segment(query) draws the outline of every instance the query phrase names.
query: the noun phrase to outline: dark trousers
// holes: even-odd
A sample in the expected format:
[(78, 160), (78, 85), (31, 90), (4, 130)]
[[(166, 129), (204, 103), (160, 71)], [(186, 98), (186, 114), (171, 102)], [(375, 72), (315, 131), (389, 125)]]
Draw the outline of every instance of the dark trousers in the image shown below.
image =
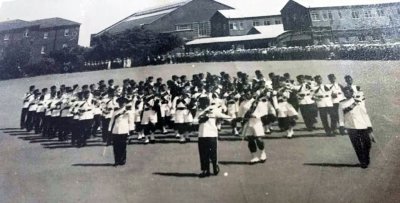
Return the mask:
[(78, 140), (81, 130), (80, 121), (76, 119), (72, 119), (71, 122), (71, 133), (72, 131), (71, 138), (71, 144), (73, 145), (77, 144)]
[(28, 111), (28, 108), (22, 108), (20, 120), (20, 125), (21, 129), (27, 128), (26, 127), (26, 119)]
[(91, 133), (92, 126), (93, 120), (94, 119), (89, 119), (85, 120), (80, 120), (80, 132), (78, 140), (78, 147), (81, 147), (86, 146), (86, 142), (89, 137), (90, 137)]
[(257, 152), (257, 147), (260, 150), (264, 150), (264, 143), (262, 139), (261, 141), (261, 138), (254, 136), (248, 136), (248, 147), (251, 153), (253, 153)]
[(331, 115), (330, 113), (331, 121), (331, 130), (334, 131), (336, 130), (339, 122), (339, 103), (335, 103), (333, 107), (331, 109)]
[(94, 115), (92, 130), (92, 136), (95, 137), (96, 137), (98, 129), (101, 125), (101, 121), (102, 121), (101, 115)]
[(112, 134), (113, 142), (113, 148), (115, 163), (117, 165), (124, 165), (126, 162), (126, 156), (127, 138), (128, 134)]
[(25, 124), (26, 129), (29, 133), (32, 129), (33, 130), (34, 127), (35, 117), (36, 112), (34, 111), (28, 111), (27, 114)]
[(330, 118), (331, 117), (332, 107), (321, 107), (323, 108), (318, 108), (321, 121), (324, 129), (326, 133), (327, 134), (331, 134), (331, 131), (332, 129), (329, 124), (328, 119), (328, 114)]
[(217, 165), (217, 138), (215, 137), (200, 137), (198, 140), (198, 144), (200, 159), (201, 171), (210, 171), (210, 160), (214, 167), (214, 169)]
[(61, 117), (59, 121), (59, 131), (58, 136), (60, 141), (64, 141), (68, 139), (68, 137), (71, 132), (72, 117)]
[(51, 116), (45, 116), (43, 119), (43, 123), (42, 136), (48, 138), (49, 138), (50, 129), (51, 125)]
[(347, 129), (350, 139), (359, 161), (362, 165), (369, 165), (370, 159), (369, 155), (371, 147), (371, 140), (367, 129), (360, 129), (362, 130), (356, 129)]
[(102, 141), (104, 142), (108, 142), (106, 143), (111, 144), (111, 140), (109, 141), (108, 141), (110, 136), (108, 135), (110, 134), (108, 130), (109, 124), (111, 119), (109, 118), (102, 117)]
[(314, 124), (316, 123), (317, 110), (316, 112), (315, 104), (308, 104), (306, 105), (299, 105), (300, 110), (307, 129), (311, 130), (314, 128)]
[(45, 115), (44, 112), (38, 112), (40, 113), (36, 113), (34, 128), (35, 128), (35, 133), (38, 134), (42, 132), (43, 127), (43, 123)]

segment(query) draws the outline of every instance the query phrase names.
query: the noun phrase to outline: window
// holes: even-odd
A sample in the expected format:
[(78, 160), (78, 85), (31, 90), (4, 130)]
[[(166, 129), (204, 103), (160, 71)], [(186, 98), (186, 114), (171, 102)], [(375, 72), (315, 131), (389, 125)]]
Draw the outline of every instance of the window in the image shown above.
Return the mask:
[(29, 30), (28, 29), (26, 30), (25, 31), (23, 36), (25, 37), (29, 37)]
[(209, 36), (209, 34), (208, 23), (206, 22), (204, 23), (199, 23), (199, 27), (198, 34), (199, 37)]
[(233, 30), (238, 30), (237, 23), (235, 22), (231, 22), (230, 25), (230, 29)]
[(43, 46), (41, 48), (41, 54), (46, 54), (46, 48), (47, 47)]
[(329, 20), (333, 20), (333, 17), (331, 11), (328, 11), (328, 16)]
[(352, 18), (357, 19), (359, 18), (359, 12), (357, 11), (352, 11)]
[(373, 17), (372, 14), (371, 10), (365, 10), (364, 12), (364, 16), (367, 18), (369, 18)]
[(385, 16), (385, 13), (383, 9), (377, 9), (377, 15), (380, 17)]
[(281, 24), (281, 21), (279, 20), (275, 20), (275, 24)]
[(341, 11), (338, 11), (338, 15), (340, 19), (342, 19), (342, 15)]
[(44, 39), (48, 39), (48, 37), (49, 33), (47, 32), (45, 32), (43, 38)]
[(176, 25), (176, 31), (179, 31), (192, 30), (192, 25), (190, 24), (182, 24), (180, 25)]
[(244, 30), (244, 24), (245, 23), (241, 22), (239, 24), (239, 30)]
[(313, 21), (320, 21), (320, 17), (318, 13), (311, 13), (312, 22)]
[(323, 12), (322, 15), (324, 21), (327, 20), (328, 20), (328, 14), (325, 12)]
[(253, 26), (259, 26), (260, 22), (259, 24), (259, 21), (253, 21)]
[(4, 41), (8, 41), (10, 37), (10, 34), (5, 34), (4, 37)]
[(70, 30), (69, 29), (65, 29), (64, 32), (64, 36), (69, 36), (70, 32)]
[(264, 21), (264, 25), (270, 25), (270, 21)]

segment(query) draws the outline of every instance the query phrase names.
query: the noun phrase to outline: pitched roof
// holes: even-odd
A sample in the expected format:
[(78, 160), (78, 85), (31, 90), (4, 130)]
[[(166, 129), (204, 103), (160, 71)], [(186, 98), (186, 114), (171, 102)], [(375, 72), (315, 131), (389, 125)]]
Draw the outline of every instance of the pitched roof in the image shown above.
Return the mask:
[(307, 8), (314, 8), (333, 7), (352, 6), (371, 5), (381, 4), (392, 3), (399, 3), (400, 1), (400, 0), (332, 0), (328, 1), (316, 0), (292, 0), (302, 5)]
[(271, 16), (280, 15), (279, 10), (277, 12), (269, 13), (266, 12), (264, 13), (259, 12), (257, 13), (247, 11), (239, 10), (218, 10), (218, 12), (228, 19), (238, 19), (251, 18), (264, 17)]
[(133, 14), (111, 26), (98, 33), (99, 34), (101, 34), (105, 32), (109, 32), (114, 34), (119, 33), (131, 28), (151, 23), (170, 13), (180, 7), (190, 2), (192, 0), (187, 0), (176, 3), (170, 4), (165, 4), (165, 5), (147, 9), (142, 11), (137, 12)]
[(207, 44), (218, 43), (231, 42), (248, 41), (255, 40), (270, 39), (275, 38), (284, 33), (283, 24), (278, 25), (262, 26), (258, 26), (254, 27), (260, 32), (259, 34), (255, 34), (239, 36), (213, 37), (215, 38), (203, 38), (194, 40), (186, 43), (186, 45), (192, 45)]
[(9, 30), (13, 30), (28, 27), (33, 26), (33, 24), (31, 22), (25, 21), (18, 19), (14, 20), (7, 21), (1, 22), (0, 23), (0, 32), (3, 31)]
[(284, 33), (284, 28), (282, 24), (276, 24), (274, 25), (270, 25), (258, 26), (254, 26), (251, 31), (257, 31), (257, 33), (262, 34), (267, 37), (273, 38), (278, 36), (283, 33)]
[(38, 26), (41, 28), (46, 28), (63, 26), (76, 25), (80, 25), (80, 23), (79, 23), (61, 18), (50, 18), (46, 19), (42, 19), (33, 21), (26, 21), (18, 19), (1, 22), (0, 23), (0, 32), (2, 31), (13, 30), (17, 29), (26, 28), (34, 26)]
[(57, 18), (51, 18), (43, 19), (32, 21), (30, 21), (34, 24), (40, 25), (40, 28), (48, 28), (53, 27), (68, 26), (75, 25), (79, 25), (81, 24), (73, 21), (72, 21), (61, 18), (55, 17)]

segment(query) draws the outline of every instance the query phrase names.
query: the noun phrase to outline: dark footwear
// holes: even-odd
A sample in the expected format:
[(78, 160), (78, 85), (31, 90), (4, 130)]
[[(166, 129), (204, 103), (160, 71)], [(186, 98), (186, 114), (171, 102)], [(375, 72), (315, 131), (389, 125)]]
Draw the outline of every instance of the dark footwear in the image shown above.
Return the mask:
[(210, 176), (210, 172), (208, 171), (202, 171), (204, 172), (200, 173), (198, 177), (200, 178), (204, 178)]
[(220, 170), (219, 165), (215, 165), (214, 167), (213, 165), (213, 171), (215, 176), (219, 174)]
[(368, 168), (368, 165), (366, 163), (362, 163), (361, 166), (362, 169), (364, 169)]

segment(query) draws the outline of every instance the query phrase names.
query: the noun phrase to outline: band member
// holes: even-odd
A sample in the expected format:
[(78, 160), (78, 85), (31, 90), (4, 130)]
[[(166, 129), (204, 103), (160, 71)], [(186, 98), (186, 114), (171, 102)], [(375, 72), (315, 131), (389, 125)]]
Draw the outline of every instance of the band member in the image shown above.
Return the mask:
[(316, 121), (317, 111), (314, 100), (312, 100), (312, 86), (305, 81), (305, 76), (300, 74), (297, 78), (299, 85), (294, 88), (296, 90), (298, 98), (299, 103), (299, 107), (304, 121), (307, 129), (309, 131), (313, 131), (315, 128)]
[(173, 106), (175, 114), (174, 115), (174, 121), (175, 129), (177, 133), (176, 137), (180, 138), (180, 142), (183, 143), (189, 140), (188, 129), (189, 131), (189, 122), (188, 124), (189, 119), (188, 119), (190, 112), (188, 108), (188, 106), (191, 100), (189, 96), (182, 90), (181, 89), (180, 96), (175, 97), (173, 101)]
[[(252, 159), (250, 160), (250, 164), (254, 164), (260, 162), (264, 162), (267, 158), (266, 153), (264, 147), (264, 143), (261, 137), (265, 135), (264, 130), (263, 124), (261, 120), (262, 114), (256, 109), (259, 108), (259, 101), (253, 98), (250, 92), (246, 92), (244, 96), (244, 100), (240, 104), (238, 116), (244, 120), (244, 126), (242, 130), (242, 135), (247, 136), (248, 142), (248, 147), (252, 155)], [(257, 150), (261, 151), (259, 158), (257, 155)]]
[(360, 86), (357, 86), (353, 84), (353, 79), (350, 75), (346, 75), (345, 78), (346, 86), (351, 87), (353, 90), (353, 96), (355, 100), (359, 101), (360, 105), (366, 110), (365, 103), (365, 99), (364, 94), (361, 90)]
[(30, 103), (28, 107), (28, 110), (26, 122), (26, 128), (27, 132), (29, 132), (34, 129), (35, 125), (35, 122), (37, 118), (37, 116), (36, 112), (38, 107), (40, 95), (41, 95), (39, 91), (40, 90), (34, 90), (33, 94), (34, 96), (34, 98)]
[(123, 97), (117, 98), (118, 107), (113, 113), (108, 130), (111, 132), (113, 140), (113, 149), (115, 162), (114, 166), (125, 165), (126, 161), (126, 154), (127, 138), (130, 130), (130, 126), (133, 125), (133, 121), (131, 121), (131, 118), (126, 108), (126, 104), (130, 101)]
[(21, 129), (27, 128), (26, 127), (26, 121), (29, 108), (28, 110), (28, 108), (30, 104), (34, 99), (34, 94), (35, 86), (33, 85), (29, 87), (29, 91), (26, 93), (24, 97), (22, 110), (20, 120), (20, 125)]
[(144, 104), (143, 100), (144, 94), (144, 92), (142, 88), (139, 88), (138, 91), (138, 95), (136, 95), (134, 99), (135, 109), (135, 120), (134, 118), (135, 126), (135, 130), (138, 134), (138, 140), (140, 140), (144, 138), (145, 136), (144, 137), (143, 127), (141, 123), (142, 117), (143, 108)]
[(93, 120), (94, 116), (93, 111), (94, 107), (90, 99), (90, 91), (84, 91), (83, 94), (83, 102), (84, 103), (79, 106), (79, 110), (80, 116), (79, 115), (80, 128), (81, 132), (78, 141), (78, 147), (82, 147), (86, 146), (86, 142), (87, 140), (90, 136), (92, 132), (91, 130), (92, 128)]
[(332, 121), (332, 111), (333, 107), (332, 94), (332, 90), (325, 85), (322, 84), (322, 77), (318, 75), (319, 76), (315, 76), (316, 85), (314, 93), (313, 98), (316, 102), (323, 127), (327, 136), (332, 136), (333, 129), (329, 124), (328, 119), (328, 115), (331, 119), (331, 123)]
[(333, 108), (331, 112), (331, 127), (333, 134), (338, 134), (337, 127), (339, 120), (339, 116), (338, 111), (340, 100), (341, 102), (344, 98), (344, 96), (342, 90), (343, 86), (339, 84), (336, 82), (336, 78), (334, 74), (330, 74), (329, 73), (328, 78), (330, 82), (330, 87), (329, 87), (332, 92), (332, 94)]
[(199, 110), (201, 110), (199, 117), (199, 133), (198, 146), (200, 158), (201, 172), (198, 176), (201, 178), (210, 176), (210, 159), (213, 166), (213, 171), (214, 175), (218, 175), (219, 171), (220, 171), (217, 160), (217, 145), (218, 129), (216, 125), (216, 118), (225, 119), (231, 119), (231, 117), (222, 113), (218, 108), (218, 106), (214, 105), (209, 106), (210, 104), (209, 98), (205, 97), (201, 97), (199, 100)]
[(154, 96), (152, 87), (148, 86), (150, 87), (146, 88), (145, 95), (143, 99), (143, 111), (142, 115), (141, 124), (143, 127), (144, 131), (145, 139), (144, 143), (146, 144), (150, 142), (155, 144), (154, 130), (155, 132), (155, 126), (158, 121), (157, 120), (157, 115), (156, 108), (158, 107), (157, 102), (158, 99)]
[(354, 99), (354, 91), (351, 87), (347, 86), (343, 90), (344, 95), (346, 99), (340, 102), (339, 107), (339, 116), (340, 124), (341, 128), (346, 128), (353, 146), (361, 165), (361, 168), (367, 168), (370, 163), (370, 159), (369, 152), (370, 154), (371, 144), (370, 133), (372, 133), (372, 127), (371, 122), (366, 110), (362, 105), (362, 103)]
[(279, 78), (281, 88), (273, 92), (274, 98), (273, 96), (273, 101), (274, 105), (276, 108), (278, 120), (278, 124), (281, 130), (283, 131), (287, 131), (287, 138), (292, 138), (294, 134), (294, 130), (293, 129), (296, 124), (296, 121), (298, 117), (298, 113), (297, 112), (294, 108), (288, 101), (290, 97), (291, 91), (286, 85), (286, 79), (281, 77), (280, 80)]
[(111, 135), (108, 130), (109, 125), (114, 109), (118, 107), (118, 103), (116, 102), (117, 98), (115, 95), (115, 90), (113, 89), (108, 89), (108, 94), (107, 98), (103, 98), (102, 103), (102, 139), (103, 143), (107, 143), (107, 145), (111, 145), (112, 141), (112, 139)]

